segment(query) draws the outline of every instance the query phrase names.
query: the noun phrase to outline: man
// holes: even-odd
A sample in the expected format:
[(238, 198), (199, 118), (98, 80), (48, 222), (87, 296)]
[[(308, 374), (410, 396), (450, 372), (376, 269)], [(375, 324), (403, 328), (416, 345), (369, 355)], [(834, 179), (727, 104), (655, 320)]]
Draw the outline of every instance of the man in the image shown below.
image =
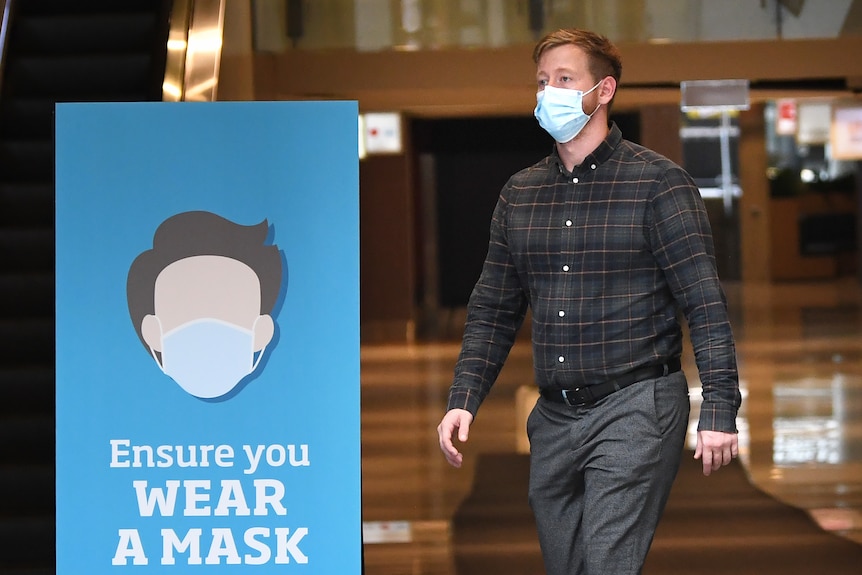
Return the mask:
[(679, 365), (683, 339), (677, 311), (685, 313), (704, 392), (695, 455), (701, 459), (705, 476), (730, 462), (738, 453), (735, 419), (740, 403), (734, 343), (716, 270), (709, 222), (698, 189), (685, 171), (656, 153), (623, 139), (617, 125), (608, 123), (608, 114), (622, 73), (619, 52), (605, 37), (581, 30), (559, 30), (540, 40), (534, 51), (538, 88), (535, 116), (557, 143), (549, 157), (513, 176), (503, 188), (491, 220), (489, 248), (483, 270), (470, 298), (463, 342), (446, 413), (438, 427), (439, 444), (449, 464), (460, 468), (464, 457), (453, 443), (454, 434), (464, 443), (476, 413), (502, 367), (529, 306), (531, 310), (534, 369), (541, 396), (526, 422), (531, 451), (529, 499), (536, 521), (547, 575), (639, 573), (679, 466), (689, 414), (688, 386)]

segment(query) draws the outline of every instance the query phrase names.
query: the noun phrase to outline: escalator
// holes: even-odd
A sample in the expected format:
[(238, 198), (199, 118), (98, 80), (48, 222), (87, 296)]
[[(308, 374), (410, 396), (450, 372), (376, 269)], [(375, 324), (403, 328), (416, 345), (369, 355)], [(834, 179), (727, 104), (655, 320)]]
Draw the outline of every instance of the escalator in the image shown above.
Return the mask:
[(172, 0), (0, 0), (0, 11), (8, 4), (9, 14), (0, 87), (0, 573), (38, 575), (55, 572), (54, 428), (54, 107), (57, 102), (161, 101)]

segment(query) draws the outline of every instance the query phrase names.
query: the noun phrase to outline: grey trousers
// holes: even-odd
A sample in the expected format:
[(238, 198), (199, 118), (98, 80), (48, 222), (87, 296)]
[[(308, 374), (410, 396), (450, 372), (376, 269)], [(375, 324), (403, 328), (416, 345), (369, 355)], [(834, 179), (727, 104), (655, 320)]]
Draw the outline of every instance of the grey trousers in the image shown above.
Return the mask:
[(531, 451), (529, 501), (535, 516), (546, 575), (632, 575), (640, 573), (680, 463), (689, 415), (690, 405), (685, 375), (680, 371), (670, 375), (635, 383), (589, 406), (571, 407), (540, 398), (526, 422)]

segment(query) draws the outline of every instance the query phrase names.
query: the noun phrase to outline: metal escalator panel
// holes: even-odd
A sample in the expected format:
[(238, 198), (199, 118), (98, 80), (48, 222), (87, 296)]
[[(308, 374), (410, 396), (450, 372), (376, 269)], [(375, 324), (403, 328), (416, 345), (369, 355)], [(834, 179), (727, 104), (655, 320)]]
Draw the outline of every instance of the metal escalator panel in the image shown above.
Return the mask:
[(168, 40), (168, 50), (163, 88), (163, 100), (168, 101), (184, 101), (207, 102), (216, 101), (223, 38), (225, 7), (225, 0), (178, 0), (174, 3)]
[(4, 65), (6, 50), (8, 31), (10, 20), (11, 8), (12, 0), (0, 0), (0, 90), (2, 90), (2, 86), (4, 73)]

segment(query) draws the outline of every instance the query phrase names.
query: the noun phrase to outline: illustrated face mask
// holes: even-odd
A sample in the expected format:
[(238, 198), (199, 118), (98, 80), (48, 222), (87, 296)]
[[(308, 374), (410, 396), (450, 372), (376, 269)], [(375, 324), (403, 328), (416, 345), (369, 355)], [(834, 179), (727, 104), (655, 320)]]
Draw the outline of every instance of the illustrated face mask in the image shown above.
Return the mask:
[(576, 137), (588, 122), (599, 106), (589, 115), (583, 111), (583, 97), (597, 88), (601, 84), (600, 80), (596, 85), (586, 92), (547, 86), (537, 93), (537, 105), (534, 111), (534, 115), (543, 129), (545, 129), (558, 143), (566, 143)]
[(202, 318), (182, 325), (161, 336), (161, 367), (164, 373), (173, 379), (187, 392), (199, 398), (215, 398), (227, 394), (244, 378), (256, 369), (263, 355), (263, 349), (254, 360), (254, 331), (212, 318)]

